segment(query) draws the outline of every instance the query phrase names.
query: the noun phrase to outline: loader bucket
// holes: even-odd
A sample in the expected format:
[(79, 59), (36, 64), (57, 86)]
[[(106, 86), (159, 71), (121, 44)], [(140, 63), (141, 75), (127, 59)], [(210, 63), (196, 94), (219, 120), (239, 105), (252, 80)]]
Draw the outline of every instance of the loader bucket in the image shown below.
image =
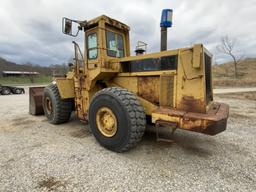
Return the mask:
[(44, 87), (30, 87), (29, 90), (29, 113), (33, 115), (40, 115), (44, 114), (42, 102), (43, 96)]

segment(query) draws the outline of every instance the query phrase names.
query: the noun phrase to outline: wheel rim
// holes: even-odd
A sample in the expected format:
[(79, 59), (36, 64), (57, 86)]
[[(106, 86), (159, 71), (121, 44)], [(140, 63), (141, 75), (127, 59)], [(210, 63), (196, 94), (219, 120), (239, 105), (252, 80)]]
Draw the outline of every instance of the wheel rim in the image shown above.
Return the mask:
[(20, 88), (19, 90), (18, 88), (16, 91), (17, 94), (20, 94), (21, 92)]
[(5, 95), (9, 94), (9, 90), (7, 89), (5, 89), (4, 92), (4, 94), (7, 94)]
[(50, 98), (48, 97), (46, 97), (45, 100), (45, 104), (47, 113), (50, 114), (52, 113), (52, 103)]
[(97, 127), (102, 134), (107, 137), (112, 137), (116, 134), (117, 130), (117, 120), (115, 115), (112, 111), (112, 110), (106, 107), (103, 107), (99, 109), (96, 114), (96, 119)]

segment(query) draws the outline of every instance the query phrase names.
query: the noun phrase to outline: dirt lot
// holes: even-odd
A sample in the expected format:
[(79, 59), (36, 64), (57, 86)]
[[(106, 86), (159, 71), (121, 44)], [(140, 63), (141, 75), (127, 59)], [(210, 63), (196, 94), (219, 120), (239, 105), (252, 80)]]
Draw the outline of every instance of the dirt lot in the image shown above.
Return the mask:
[(224, 95), (215, 99), (227, 103), (231, 106), (230, 117), (227, 130), (219, 135), (212, 137), (184, 131), (177, 131), (175, 137), (175, 143), (156, 143), (154, 135), (147, 133), (138, 147), (128, 152), (120, 154), (109, 151), (101, 147), (88, 130), (87, 126), (81, 123), (73, 117), (69, 123), (57, 126), (48, 124), (44, 116), (35, 117), (28, 114), (28, 94), (24, 95), (0, 96), (1, 115), (0, 134), (0, 191), (105, 191), (234, 191), (255, 191), (256, 187), (256, 101)]

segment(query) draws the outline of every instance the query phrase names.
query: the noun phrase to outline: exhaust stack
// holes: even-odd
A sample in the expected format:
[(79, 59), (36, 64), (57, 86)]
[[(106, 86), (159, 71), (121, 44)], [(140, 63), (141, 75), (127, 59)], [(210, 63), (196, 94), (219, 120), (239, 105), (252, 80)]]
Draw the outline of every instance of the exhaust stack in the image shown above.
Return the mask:
[(167, 49), (167, 28), (172, 27), (172, 20), (173, 10), (171, 9), (163, 9), (162, 12), (161, 20), (160, 24), (161, 30), (161, 43), (160, 48), (161, 46), (161, 51), (166, 51)]

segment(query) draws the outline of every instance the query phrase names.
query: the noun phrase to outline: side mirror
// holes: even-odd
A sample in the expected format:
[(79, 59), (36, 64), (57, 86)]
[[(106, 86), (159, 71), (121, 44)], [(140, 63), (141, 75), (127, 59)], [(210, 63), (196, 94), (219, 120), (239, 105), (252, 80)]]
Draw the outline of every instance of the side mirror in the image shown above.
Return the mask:
[(80, 25), (76, 22), (75, 21), (64, 17), (62, 20), (62, 32), (67, 35), (69, 35), (75, 37), (78, 35), (80, 29)]

